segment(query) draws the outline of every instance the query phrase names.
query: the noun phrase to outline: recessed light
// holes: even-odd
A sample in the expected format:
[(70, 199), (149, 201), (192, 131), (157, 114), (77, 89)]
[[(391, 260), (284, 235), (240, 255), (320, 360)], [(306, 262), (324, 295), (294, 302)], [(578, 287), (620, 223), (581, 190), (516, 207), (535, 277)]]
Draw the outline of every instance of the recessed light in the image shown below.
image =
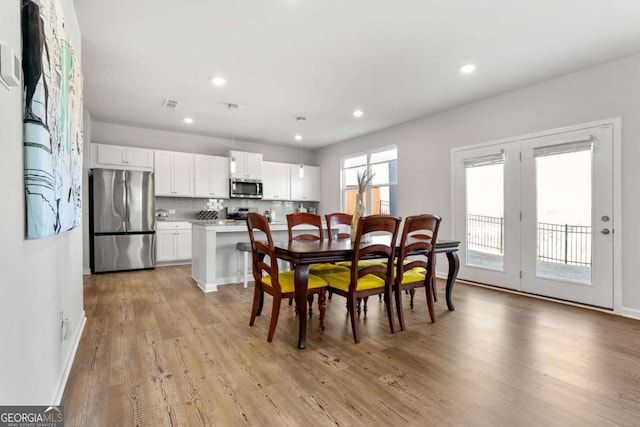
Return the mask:
[(362, 110), (356, 110), (353, 112), (353, 116), (357, 118), (362, 117), (364, 113)]
[(301, 141), (303, 137), (302, 136), (301, 134), (296, 134), (294, 137), (295, 140), (297, 141)]
[(189, 117), (184, 117), (183, 119), (184, 123), (189, 124), (193, 123), (193, 118)]
[(476, 68), (476, 65), (472, 63), (464, 65), (460, 68), (460, 72), (461, 72), (464, 74), (469, 74), (474, 72)]
[(211, 79), (212, 83), (216, 86), (221, 86), (225, 85), (227, 81), (224, 78), (220, 77), (215, 77)]

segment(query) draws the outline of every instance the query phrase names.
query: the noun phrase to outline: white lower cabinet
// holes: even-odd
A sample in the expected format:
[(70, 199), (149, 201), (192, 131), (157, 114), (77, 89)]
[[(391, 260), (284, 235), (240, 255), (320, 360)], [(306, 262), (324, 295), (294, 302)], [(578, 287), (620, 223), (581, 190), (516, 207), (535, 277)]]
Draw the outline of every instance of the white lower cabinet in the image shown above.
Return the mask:
[(192, 259), (192, 235), (191, 224), (187, 222), (158, 222), (157, 227), (156, 262), (186, 261)]

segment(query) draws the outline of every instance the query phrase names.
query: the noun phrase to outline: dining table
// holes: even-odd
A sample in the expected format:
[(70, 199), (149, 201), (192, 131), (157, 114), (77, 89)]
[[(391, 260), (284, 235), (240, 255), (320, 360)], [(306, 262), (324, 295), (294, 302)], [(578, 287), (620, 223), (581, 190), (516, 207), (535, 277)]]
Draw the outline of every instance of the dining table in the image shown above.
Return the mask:
[[(309, 270), (310, 265), (318, 263), (332, 263), (344, 261), (351, 261), (353, 256), (353, 247), (350, 237), (341, 239), (326, 239), (313, 241), (305, 240), (296, 240), (284, 242), (274, 242), (275, 254), (277, 258), (290, 262), (294, 267), (295, 298), (299, 313), (307, 313), (307, 294)], [(459, 246), (459, 241), (441, 239), (436, 242), (435, 253), (445, 253), (448, 261), (448, 269), (446, 287), (446, 303), (449, 311), (455, 311), (452, 299), (452, 292), (459, 268), (459, 259), (457, 254)], [(299, 323), (298, 348), (303, 350), (306, 346), (306, 338), (307, 318), (304, 314), (298, 316)], [(389, 238), (385, 236), (381, 239)]]

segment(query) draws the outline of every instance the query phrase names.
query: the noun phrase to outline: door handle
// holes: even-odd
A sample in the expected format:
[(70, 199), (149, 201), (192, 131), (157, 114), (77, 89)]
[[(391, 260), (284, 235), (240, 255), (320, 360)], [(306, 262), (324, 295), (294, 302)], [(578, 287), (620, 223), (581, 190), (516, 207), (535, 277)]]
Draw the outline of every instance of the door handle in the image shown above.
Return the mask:
[(601, 232), (603, 235), (607, 235), (610, 234), (610, 230), (607, 228), (605, 228), (601, 230)]

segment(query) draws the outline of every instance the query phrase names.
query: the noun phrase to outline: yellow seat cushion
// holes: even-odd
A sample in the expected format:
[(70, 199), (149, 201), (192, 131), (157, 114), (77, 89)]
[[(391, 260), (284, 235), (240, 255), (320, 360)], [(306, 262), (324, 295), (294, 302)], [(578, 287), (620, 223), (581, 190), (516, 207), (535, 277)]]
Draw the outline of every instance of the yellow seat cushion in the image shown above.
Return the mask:
[[(350, 272), (339, 272), (341, 273), (336, 273), (324, 275), (323, 278), (326, 280), (330, 287), (336, 288), (346, 292), (349, 288), (350, 278)], [(385, 284), (384, 280), (376, 275), (368, 274), (358, 280), (357, 290), (362, 290), (379, 288), (383, 288)]]
[(335, 273), (349, 271), (349, 268), (344, 266), (334, 264), (326, 263), (321, 264), (312, 264), (309, 269), (310, 274), (322, 275)]
[(412, 283), (417, 282), (422, 282), (425, 280), (425, 276), (426, 268), (418, 267), (407, 271), (403, 273), (403, 277), (402, 284)]
[[(294, 279), (294, 271), (287, 272), (279, 273), (278, 279), (281, 287), (281, 292), (294, 292), (295, 288)], [(308, 289), (312, 289), (326, 287), (327, 283), (324, 279), (315, 275), (309, 274), (308, 279)], [(271, 276), (264, 276), (262, 279), (263, 284), (268, 286), (272, 286)]]

